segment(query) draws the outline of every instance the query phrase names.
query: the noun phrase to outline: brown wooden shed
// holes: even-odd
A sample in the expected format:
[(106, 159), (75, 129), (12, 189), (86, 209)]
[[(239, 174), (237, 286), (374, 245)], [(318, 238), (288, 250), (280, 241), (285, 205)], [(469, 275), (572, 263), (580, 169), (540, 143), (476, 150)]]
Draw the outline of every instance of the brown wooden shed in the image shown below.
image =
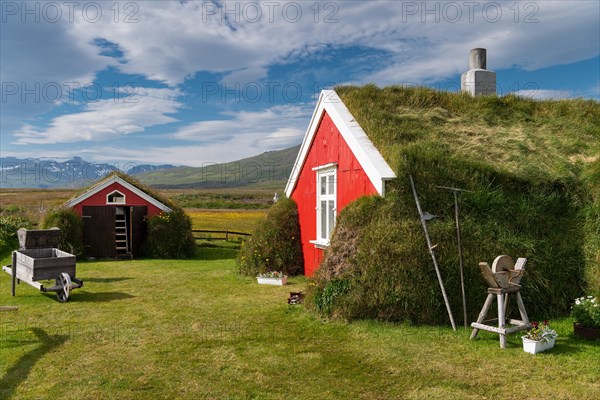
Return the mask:
[(91, 257), (102, 258), (128, 258), (139, 257), (142, 251), (141, 246), (145, 239), (146, 233), (146, 218), (163, 212), (170, 213), (171, 209), (146, 191), (129, 182), (116, 174), (112, 174), (96, 184), (82, 194), (67, 202), (67, 206), (73, 208), (83, 219), (83, 242), (86, 254)]

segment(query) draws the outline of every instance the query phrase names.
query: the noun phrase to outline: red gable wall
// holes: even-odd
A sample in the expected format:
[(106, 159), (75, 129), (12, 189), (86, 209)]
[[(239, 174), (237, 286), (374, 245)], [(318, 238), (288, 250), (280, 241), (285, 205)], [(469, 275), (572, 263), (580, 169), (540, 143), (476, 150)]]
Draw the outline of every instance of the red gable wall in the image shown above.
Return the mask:
[[(147, 206), (148, 216), (152, 216), (161, 212), (161, 210), (141, 197), (119, 184), (115, 182), (102, 190), (77, 204), (73, 208), (80, 216), (83, 215), (82, 208), (84, 206), (107, 206), (107, 195), (117, 190), (125, 195), (125, 204), (116, 204), (119, 206)], [(110, 204), (110, 206), (115, 206), (115, 204)]]
[(331, 163), (337, 163), (337, 214), (348, 204), (361, 196), (377, 194), (376, 190), (329, 115), (325, 112), (316, 133), (305, 162), (299, 175), (297, 184), (292, 193), (291, 198), (297, 203), (299, 214), (302, 246), (304, 255), (305, 269), (305, 275), (312, 276), (318, 267), (323, 257), (323, 251), (308, 241), (316, 239), (316, 172), (312, 168)]

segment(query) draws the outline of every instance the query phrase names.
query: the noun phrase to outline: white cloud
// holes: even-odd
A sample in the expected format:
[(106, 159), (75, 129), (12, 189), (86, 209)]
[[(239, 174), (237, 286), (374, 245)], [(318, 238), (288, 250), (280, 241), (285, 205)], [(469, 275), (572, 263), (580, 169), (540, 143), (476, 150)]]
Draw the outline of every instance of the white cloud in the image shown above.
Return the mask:
[[(320, 2), (318, 15), (312, 2), (277, 2), (270, 6), (263, 2), (225, 2), (220, 11), (207, 1), (179, 2), (139, 2), (138, 24), (117, 23), (107, 18), (94, 25), (81, 19), (72, 25), (73, 33), (81, 42), (88, 43), (99, 36), (117, 44), (124, 52), (125, 62), (117, 67), (125, 73), (136, 73), (174, 86), (200, 71), (231, 73), (234, 81), (264, 78), (268, 66), (305, 57), (328, 46), (359, 45), (391, 52), (388, 66), (364, 79), (378, 84), (429, 81), (462, 72), (466, 66), (468, 49), (475, 47), (490, 48), (489, 61), (490, 68), (499, 69), (517, 65), (530, 70), (589, 59), (599, 54), (599, 35), (589, 34), (598, 30), (598, 3), (587, 1), (553, 2), (429, 2)], [(256, 4), (262, 5), (260, 18), (256, 17)], [(301, 17), (292, 23), (297, 15), (297, 5), (301, 5)]]
[[(228, 88), (235, 82), (242, 84), (267, 78), (274, 66), (309, 60), (319, 51), (327, 58), (329, 49), (356, 46), (385, 51), (386, 57), (373, 62), (360, 60), (366, 64), (360, 75), (351, 77), (357, 83), (374, 82), (380, 85), (399, 83), (429, 83), (467, 70), (468, 50), (474, 47), (488, 47), (488, 68), (495, 70), (517, 66), (531, 70), (598, 57), (600, 45), (598, 14), (600, 7), (597, 1), (493, 2), (416, 2), (378, 1), (320, 2), (317, 15), (314, 2), (225, 2), (230, 14), (212, 7), (210, 1), (137, 1), (102, 3), (103, 19), (94, 23), (83, 17), (80, 4), (71, 23), (65, 17), (58, 23), (23, 23), (11, 16), (8, 24), (2, 24), (2, 57), (0, 67), (2, 82), (68, 82), (93, 83), (98, 73), (110, 67), (123, 73), (137, 75), (169, 85), (172, 89), (148, 89), (138, 104), (126, 104), (105, 100), (85, 105), (81, 112), (55, 117), (43, 128), (32, 118), (51, 109), (57, 104), (16, 100), (2, 104), (2, 144), (9, 142), (6, 132), (14, 131), (18, 144), (41, 144), (104, 141), (144, 131), (148, 127), (174, 122), (184, 102), (180, 97), (185, 80), (201, 72), (221, 73)], [(198, 146), (148, 147), (142, 150), (122, 149), (117, 153), (162, 162), (193, 162), (197, 159), (229, 160), (300, 142), (312, 107), (291, 107), (221, 115), (222, 120), (197, 121), (175, 131), (172, 139), (198, 142)], [(101, 49), (92, 43), (99, 38), (114, 43), (123, 54), (119, 59), (101, 55)], [(330, 68), (320, 65), (319, 76), (332, 81), (341, 80)], [(562, 97), (562, 92), (543, 90), (537, 96)], [(457, 4), (462, 14), (454, 23), (451, 4)], [(255, 17), (252, 4), (262, 4), (260, 19)], [(302, 16), (293, 22), (296, 4), (302, 6)], [(349, 67), (348, 60), (340, 59), (336, 71)], [(495, 21), (495, 7), (500, 4), (503, 14)], [(114, 14), (114, 4), (121, 8), (117, 19)], [(125, 21), (131, 11), (136, 21)], [(472, 16), (468, 4), (474, 5)]]
[(266, 151), (281, 149), (296, 145), (301, 142), (312, 113), (312, 107), (303, 105), (285, 105), (255, 112), (223, 113), (227, 120), (212, 120), (195, 122), (179, 129), (172, 136), (168, 145), (159, 146), (151, 144), (140, 143), (135, 146), (126, 146), (116, 147), (112, 146), (98, 147), (93, 150), (82, 150), (77, 153), (85, 158), (100, 162), (111, 162), (166, 163), (201, 167), (213, 163), (227, 162), (257, 155)]
[[(401, 32), (388, 38), (387, 48), (391, 50), (393, 55), (390, 65), (363, 78), (363, 82), (375, 82), (380, 85), (399, 83), (414, 83), (433, 82), (468, 70), (468, 50), (479, 46), (488, 49), (487, 69), (498, 70), (517, 66), (529, 71), (551, 66), (572, 63), (596, 57), (600, 52), (600, 37), (590, 32), (598, 32), (599, 24), (597, 16), (600, 11), (600, 3), (585, 1), (561, 2), (547, 1), (543, 2), (475, 2), (479, 5), (473, 9), (473, 22), (469, 22), (468, 7), (459, 2), (446, 2), (462, 5), (463, 17), (456, 23), (449, 23), (441, 5), (438, 15), (442, 15), (439, 23), (433, 22), (434, 12), (424, 24), (421, 19), (428, 16), (421, 11), (423, 3), (419, 3), (419, 11), (415, 16), (407, 17)], [(498, 4), (502, 7), (498, 18), (495, 13)]]
[[(312, 110), (311, 105), (282, 105), (259, 111), (243, 111), (235, 113), (227, 112), (222, 114), (229, 119), (217, 120), (199, 121), (181, 128), (171, 136), (175, 139), (205, 143), (229, 160), (233, 160), (241, 157), (250, 156), (265, 151), (284, 148), (298, 144), (302, 141)], [(232, 149), (236, 150), (235, 155), (231, 153)]]
[(141, 88), (136, 95), (119, 99), (110, 99), (87, 103), (83, 112), (65, 115), (54, 118), (46, 129), (38, 129), (28, 124), (13, 134), (17, 139), (16, 144), (42, 144), (87, 141), (104, 141), (116, 138), (121, 136), (143, 131), (147, 127), (164, 124), (176, 121), (176, 119), (168, 115), (176, 112), (182, 105), (176, 99), (180, 94), (179, 90), (165, 89)]

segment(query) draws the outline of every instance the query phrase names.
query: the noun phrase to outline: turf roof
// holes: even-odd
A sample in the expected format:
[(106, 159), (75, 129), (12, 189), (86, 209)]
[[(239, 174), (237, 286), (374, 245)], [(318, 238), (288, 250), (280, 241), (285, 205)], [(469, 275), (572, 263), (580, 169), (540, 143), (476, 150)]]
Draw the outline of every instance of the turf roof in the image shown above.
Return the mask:
[(585, 170), (600, 162), (600, 102), (581, 99), (539, 101), (510, 95), (502, 97), (488, 96), (474, 98), (467, 94), (442, 92), (424, 88), (408, 88), (397, 86), (378, 88), (374, 84), (361, 87), (349, 86), (336, 87), (336, 91), (345, 104), (394, 171), (400, 175), (403, 153), (435, 151), (439, 154), (466, 162), (490, 166), (499, 172), (506, 173), (526, 180), (561, 181), (575, 178)]

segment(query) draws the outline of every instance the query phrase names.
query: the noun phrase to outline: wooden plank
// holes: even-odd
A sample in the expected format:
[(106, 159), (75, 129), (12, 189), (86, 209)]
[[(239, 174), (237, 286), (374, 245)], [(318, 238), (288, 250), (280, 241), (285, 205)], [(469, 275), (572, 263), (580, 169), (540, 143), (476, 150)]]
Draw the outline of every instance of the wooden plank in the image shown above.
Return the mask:
[(504, 332), (500, 334), (500, 347), (504, 350), (506, 347), (506, 337), (505, 333), (506, 333), (505, 325), (506, 321), (504, 303), (504, 295), (500, 293), (497, 297), (498, 322), (498, 328)]
[(244, 232), (240, 232), (228, 230), (192, 230), (192, 233), (212, 233), (225, 234), (227, 233), (237, 235), (248, 236), (252, 236), (252, 234)]
[(58, 247), (59, 242), (60, 230), (57, 228), (53, 228), (45, 230), (30, 230), (22, 228), (17, 231), (17, 235), (19, 240), (19, 250), (32, 249), (53, 248)]
[(520, 292), (516, 292), (516, 298), (518, 306), (519, 311), (522, 319), (525, 323), (529, 324), (529, 321), (527, 313)]
[[(483, 330), (496, 333), (503, 335), (506, 335), (521, 331), (530, 329), (531, 325), (523, 325), (511, 326), (506, 328), (502, 327), (503, 328), (483, 324), (481, 323), (473, 322), (470, 326), (478, 330)], [(506, 347), (506, 343), (505, 345), (504, 349)]]
[(113, 258), (116, 256), (115, 241), (115, 213), (116, 207), (112, 206), (83, 206), (83, 214), (90, 217), (83, 219), (83, 231), (84, 245), (89, 245), (88, 256), (99, 258)]
[(497, 333), (502, 334), (506, 334), (506, 329), (487, 325), (481, 323), (473, 322), (470, 326), (478, 330), (483, 330)]
[(22, 275), (17, 271), (15, 275), (13, 272), (13, 269), (8, 267), (9, 266), (6, 266), (2, 268), (3, 270), (11, 275), (15, 281), (22, 281), (36, 288), (41, 290), (42, 285), (38, 282), (32, 281), (26, 276)]
[(488, 294), (488, 295), (485, 302), (483, 307), (479, 314), (477, 321), (471, 324), (471, 326), (475, 328), (472, 332), (470, 338), (470, 339), (474, 339), (477, 336), (478, 332), (478, 328), (477, 328), (472, 324), (476, 324), (485, 326), (487, 326), (482, 324), (485, 318), (493, 300), (494, 296), (493, 294)]
[(519, 291), (521, 287), (520, 285), (512, 285), (507, 288), (488, 288), (488, 293), (493, 294), (499, 294), (514, 293)]
[(17, 261), (16, 252), (14, 251), (13, 250), (12, 254), (11, 275), (12, 275), (11, 284), (11, 293), (13, 297), (16, 295), (16, 282), (17, 276), (16, 278), (17, 272)]
[(484, 278), (488, 284), (489, 287), (494, 288), (498, 288), (500, 287), (494, 278), (492, 274), (491, 269), (488, 263), (486, 262), (479, 262), (479, 267)]
[(10, 306), (0, 306), (0, 312), (13, 311), (17, 311), (18, 309), (18, 307)]

